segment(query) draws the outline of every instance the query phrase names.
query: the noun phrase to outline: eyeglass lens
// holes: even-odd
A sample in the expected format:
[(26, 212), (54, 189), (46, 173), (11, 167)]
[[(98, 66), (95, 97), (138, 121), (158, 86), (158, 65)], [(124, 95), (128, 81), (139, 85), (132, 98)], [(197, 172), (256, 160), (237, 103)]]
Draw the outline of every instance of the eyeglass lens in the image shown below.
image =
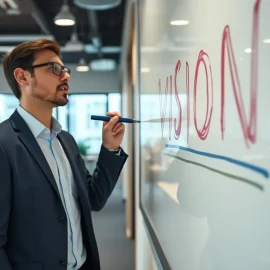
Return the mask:
[(54, 63), (53, 66), (53, 72), (58, 75), (60, 76), (62, 74), (62, 70), (63, 70), (69, 74), (70, 74), (70, 73), (69, 69), (65, 67), (62, 69), (62, 66), (56, 63)]

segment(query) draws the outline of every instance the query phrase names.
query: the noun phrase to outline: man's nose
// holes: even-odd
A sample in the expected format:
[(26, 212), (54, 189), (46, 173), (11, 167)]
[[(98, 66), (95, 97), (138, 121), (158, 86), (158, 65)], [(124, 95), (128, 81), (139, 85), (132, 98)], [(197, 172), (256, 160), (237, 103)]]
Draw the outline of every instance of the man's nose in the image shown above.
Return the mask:
[(69, 81), (71, 78), (70, 74), (68, 72), (64, 71), (62, 71), (63, 73), (61, 77), (61, 81)]

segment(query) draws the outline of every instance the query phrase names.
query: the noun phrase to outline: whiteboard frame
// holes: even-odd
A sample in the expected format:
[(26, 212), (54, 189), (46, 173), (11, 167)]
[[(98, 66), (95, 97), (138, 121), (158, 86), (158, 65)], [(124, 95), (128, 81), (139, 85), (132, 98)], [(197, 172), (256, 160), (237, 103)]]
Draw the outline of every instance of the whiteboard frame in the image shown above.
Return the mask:
[[(139, 163), (139, 207), (141, 211), (149, 239), (149, 241), (153, 249), (154, 258), (158, 266), (161, 266), (163, 270), (171, 270), (171, 268), (163, 250), (160, 243), (147, 215), (142, 203), (142, 180), (141, 151), (141, 126), (139, 125), (139, 147), (138, 151)], [(140, 74), (141, 66), (141, 47), (140, 36), (141, 32), (140, 17), (140, 4), (142, 0), (137, 0), (136, 11), (135, 10), (136, 16), (136, 22), (135, 22), (137, 29), (137, 43), (138, 47), (137, 64), (138, 62), (137, 69), (137, 80), (138, 84), (137, 89), (138, 99), (139, 101), (137, 106), (139, 119), (141, 119), (141, 104), (140, 100), (141, 94), (141, 78)]]

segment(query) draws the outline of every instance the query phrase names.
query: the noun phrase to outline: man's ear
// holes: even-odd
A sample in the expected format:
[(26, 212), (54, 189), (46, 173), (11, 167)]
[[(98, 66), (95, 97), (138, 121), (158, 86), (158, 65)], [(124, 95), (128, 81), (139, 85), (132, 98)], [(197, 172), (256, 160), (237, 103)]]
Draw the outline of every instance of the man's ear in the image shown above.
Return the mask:
[(19, 85), (24, 86), (28, 86), (29, 84), (30, 75), (29, 72), (28, 72), (21, 68), (16, 68), (14, 71), (14, 76)]

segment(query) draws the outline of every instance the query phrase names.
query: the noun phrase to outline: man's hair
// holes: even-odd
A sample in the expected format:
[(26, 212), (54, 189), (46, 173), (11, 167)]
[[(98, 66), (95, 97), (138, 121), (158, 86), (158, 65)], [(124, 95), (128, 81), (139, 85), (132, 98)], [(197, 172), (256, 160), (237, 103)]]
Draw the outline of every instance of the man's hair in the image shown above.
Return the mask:
[(32, 65), (35, 60), (35, 53), (41, 50), (50, 50), (54, 52), (58, 56), (60, 56), (60, 48), (59, 44), (53, 41), (46, 39), (41, 39), (33, 41), (27, 42), (22, 43), (17, 46), (9, 53), (5, 54), (3, 61), (3, 67), (6, 79), (11, 89), (16, 97), (20, 100), (21, 94), (20, 88), (14, 76), (14, 70), (19, 67), (23, 69), (30, 70)]

